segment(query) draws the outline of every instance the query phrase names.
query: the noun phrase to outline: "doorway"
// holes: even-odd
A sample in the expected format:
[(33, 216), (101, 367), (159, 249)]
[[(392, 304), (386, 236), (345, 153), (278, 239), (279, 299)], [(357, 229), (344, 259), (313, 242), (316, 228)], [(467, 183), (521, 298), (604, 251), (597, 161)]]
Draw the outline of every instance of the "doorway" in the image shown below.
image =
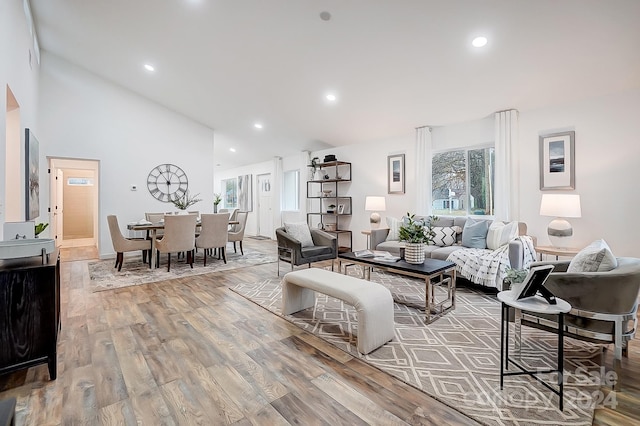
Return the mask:
[(50, 223), (52, 227), (51, 233), (56, 242), (56, 246), (64, 248), (90, 246), (97, 247), (99, 231), (99, 211), (98, 207), (99, 193), (99, 161), (93, 160), (58, 158), (49, 157), (50, 181)]
[(273, 238), (274, 231), (273, 224), (273, 210), (271, 173), (257, 175), (257, 181), (258, 193), (257, 199), (258, 203), (257, 210), (257, 221), (258, 227), (257, 232), (257, 236), (265, 237), (271, 239)]

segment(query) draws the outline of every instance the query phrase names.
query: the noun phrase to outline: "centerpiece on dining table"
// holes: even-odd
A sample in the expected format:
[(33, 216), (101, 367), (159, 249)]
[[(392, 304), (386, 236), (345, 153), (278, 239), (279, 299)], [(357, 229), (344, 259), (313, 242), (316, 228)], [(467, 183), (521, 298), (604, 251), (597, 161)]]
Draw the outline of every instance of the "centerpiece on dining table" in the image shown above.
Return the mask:
[(188, 214), (187, 209), (191, 206), (203, 200), (199, 198), (198, 199), (199, 193), (193, 196), (190, 195), (188, 189), (182, 197), (177, 198), (171, 201), (175, 207), (179, 209), (178, 214)]

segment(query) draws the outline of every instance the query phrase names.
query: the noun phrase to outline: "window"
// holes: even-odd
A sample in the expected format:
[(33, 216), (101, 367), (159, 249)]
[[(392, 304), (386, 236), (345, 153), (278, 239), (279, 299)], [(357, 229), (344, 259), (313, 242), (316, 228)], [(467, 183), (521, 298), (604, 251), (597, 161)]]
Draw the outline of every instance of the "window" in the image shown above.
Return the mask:
[(432, 211), (434, 215), (494, 215), (494, 185), (495, 155), (493, 146), (484, 148), (464, 149), (435, 153), (432, 158)]
[(299, 195), (300, 191), (299, 188), (300, 174), (299, 170), (284, 171), (282, 206), (282, 211), (299, 211)]

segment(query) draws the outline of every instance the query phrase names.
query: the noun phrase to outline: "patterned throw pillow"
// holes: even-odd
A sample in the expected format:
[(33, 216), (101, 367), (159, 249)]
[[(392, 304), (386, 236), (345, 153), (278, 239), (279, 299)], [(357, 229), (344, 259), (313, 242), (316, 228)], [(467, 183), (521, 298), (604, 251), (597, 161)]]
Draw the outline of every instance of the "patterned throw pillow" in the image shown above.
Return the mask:
[(461, 233), (460, 227), (456, 226), (452, 227), (440, 227), (434, 226), (433, 229), (435, 235), (433, 239), (434, 241), (434, 245), (442, 247), (454, 245), (456, 242), (456, 234)]
[(486, 245), (488, 249), (495, 250), (508, 243), (518, 235), (518, 222), (511, 222), (507, 224), (500, 221), (494, 221), (490, 226), (487, 235)]
[(309, 247), (314, 245), (308, 224), (305, 222), (298, 222), (294, 223), (284, 223), (284, 226), (287, 233), (288, 234), (295, 239), (301, 242), (301, 247)]
[(399, 241), (399, 228), (403, 223), (403, 220), (391, 217), (386, 217), (387, 225), (389, 229), (389, 232), (387, 236), (386, 241)]
[(568, 273), (585, 272), (605, 272), (615, 269), (618, 265), (616, 257), (613, 254), (607, 243), (603, 239), (595, 241), (588, 246), (582, 249), (571, 261), (567, 270)]

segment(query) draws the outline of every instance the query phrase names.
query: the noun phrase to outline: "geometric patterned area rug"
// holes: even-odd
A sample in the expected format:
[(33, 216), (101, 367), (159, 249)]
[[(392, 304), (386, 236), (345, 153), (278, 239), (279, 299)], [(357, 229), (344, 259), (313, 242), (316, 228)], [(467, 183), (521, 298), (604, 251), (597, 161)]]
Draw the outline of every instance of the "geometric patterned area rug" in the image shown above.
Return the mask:
[[(495, 296), (468, 287), (457, 287), (456, 308), (430, 324), (426, 325), (424, 316), (425, 288), (424, 281), (399, 275), (373, 271), (370, 280), (382, 284), (390, 290), (394, 299), (395, 338), (368, 355), (362, 355), (356, 350), (357, 316), (354, 308), (337, 299), (316, 292), (316, 306), (294, 314), (283, 316), (287, 320), (385, 372), (398, 378), (479, 422), (490, 425), (554, 424), (573, 425), (591, 425), (599, 386), (599, 363), (601, 351), (599, 346), (564, 337), (564, 411), (558, 410), (558, 397), (528, 375), (504, 377), (504, 390), (499, 389), (500, 369), (500, 305)], [(529, 370), (556, 368), (557, 335), (523, 326), (520, 360)], [(230, 289), (281, 317), (281, 292), (280, 279), (274, 277), (257, 283), (241, 283)], [(557, 382), (557, 374), (540, 375), (547, 382), (553, 385)], [(359, 274), (358, 268), (349, 268), (351, 274)], [(514, 351), (511, 342), (510, 355)]]
[(149, 265), (142, 262), (142, 255), (125, 258), (122, 268), (119, 273), (115, 267), (115, 259), (110, 259), (93, 262), (88, 265), (92, 292), (96, 292), (172, 279), (240, 268), (255, 265), (275, 262), (277, 259), (275, 255), (267, 255), (251, 249), (244, 249), (244, 255), (227, 250), (227, 264), (213, 256), (207, 256), (207, 267), (203, 266), (203, 251), (196, 253), (193, 268), (186, 264), (185, 258), (178, 259), (176, 254), (171, 255), (171, 269), (167, 273), (167, 258), (166, 254), (161, 255), (160, 268), (149, 268)]

